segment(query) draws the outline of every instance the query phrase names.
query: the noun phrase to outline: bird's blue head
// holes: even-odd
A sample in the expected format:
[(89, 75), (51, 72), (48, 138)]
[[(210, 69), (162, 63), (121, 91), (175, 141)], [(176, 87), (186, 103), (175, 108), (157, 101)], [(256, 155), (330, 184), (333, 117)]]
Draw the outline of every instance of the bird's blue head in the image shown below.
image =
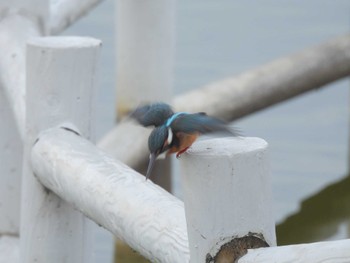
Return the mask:
[(168, 129), (165, 125), (161, 125), (163, 126), (156, 127), (151, 133), (148, 139), (148, 145), (151, 155), (152, 153), (158, 155), (167, 150), (165, 146), (168, 138), (168, 133), (169, 133)]
[(174, 113), (170, 106), (167, 104), (160, 102), (159, 102), (139, 107), (133, 112), (131, 113), (131, 117), (135, 118), (142, 125), (146, 127), (150, 126), (154, 126), (157, 127), (163, 125), (166, 120), (174, 114)]
[(148, 147), (150, 152), (150, 156), (149, 163), (146, 175), (146, 179), (148, 179), (152, 170), (154, 164), (156, 159), (158, 156), (169, 148), (168, 138), (169, 136), (169, 131), (171, 134), (171, 132), (167, 126), (163, 125), (162, 126), (156, 127), (151, 133), (148, 139)]

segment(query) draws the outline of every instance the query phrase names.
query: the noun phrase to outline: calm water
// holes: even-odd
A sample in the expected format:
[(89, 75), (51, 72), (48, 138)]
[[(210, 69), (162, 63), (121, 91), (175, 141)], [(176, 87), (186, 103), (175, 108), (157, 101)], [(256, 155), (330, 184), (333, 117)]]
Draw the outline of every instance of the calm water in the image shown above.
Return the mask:
[[(343, 80), (326, 87), (239, 120), (234, 124), (244, 131), (244, 135), (263, 137), (270, 145), (276, 223), (280, 223), (277, 228), (280, 244), (337, 239), (349, 237), (350, 231), (350, 187), (348, 172), (349, 85), (348, 80)], [(272, 60), (345, 33), (349, 33), (350, 23), (350, 4), (349, 0), (269, 1), (244, 1), (179, 0), (177, 10), (177, 50), (175, 70), (175, 93), (177, 94), (222, 78), (234, 75)], [(83, 35), (96, 37), (103, 40), (98, 86), (98, 104), (97, 111), (98, 121), (97, 134), (99, 138), (113, 126), (115, 109), (114, 101), (115, 75), (115, 62), (114, 5), (113, 1), (105, 1), (89, 15), (64, 33), (68, 35)], [(96, 262), (111, 262), (112, 237), (99, 228), (97, 235)], [(176, 190), (181, 196), (181, 189)]]

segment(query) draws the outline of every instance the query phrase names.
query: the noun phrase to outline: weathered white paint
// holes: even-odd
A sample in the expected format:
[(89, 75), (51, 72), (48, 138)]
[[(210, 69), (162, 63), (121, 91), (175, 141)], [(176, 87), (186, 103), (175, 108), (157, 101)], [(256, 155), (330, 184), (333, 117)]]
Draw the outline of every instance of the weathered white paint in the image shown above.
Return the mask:
[(165, 101), (169, 101), (172, 95), (174, 59), (175, 35), (175, 0), (157, 0), (149, 1), (127, 0), (120, 0), (117, 4), (117, 46), (117, 88), (116, 92), (118, 113), (128, 111), (134, 107), (140, 102)]
[(274, 219), (272, 213), (271, 188), (269, 162), (267, 149), (268, 145), (265, 141), (259, 138), (236, 138), (230, 137), (202, 140), (194, 144), (181, 159), (181, 178), (183, 190), (191, 257), (191, 262), (205, 262), (207, 253), (215, 256), (220, 247), (235, 237), (246, 236), (249, 232), (262, 234), (269, 245), (276, 245)]
[(19, 241), (18, 237), (3, 235), (5, 236), (0, 236), (0, 263), (20, 263)]
[[(233, 120), (263, 108), (310, 90), (318, 88), (324, 85), (341, 78), (350, 75), (350, 36), (344, 36), (316, 47), (310, 48), (302, 52), (279, 59), (253, 70), (225, 80), (217, 82), (203, 88), (189, 92), (175, 98), (172, 103), (176, 109), (182, 111), (197, 112), (204, 111), (209, 114), (229, 120)], [(146, 147), (143, 147), (137, 144), (147, 145), (147, 136), (143, 135), (144, 131), (138, 131), (129, 129), (129, 132), (124, 134), (120, 131), (128, 129), (122, 123), (113, 129), (107, 136), (100, 141), (99, 146), (107, 152), (118, 158), (122, 158), (128, 163), (132, 163), (134, 167), (145, 161), (148, 156)], [(126, 153), (124, 145), (133, 143), (133, 147), (129, 148)], [(146, 138), (138, 142), (134, 142), (134, 138)], [(134, 136), (130, 138), (129, 133), (132, 133)], [(124, 155), (132, 158), (128, 160)]]
[(2, 124), (0, 130), (0, 235), (4, 234), (19, 235), (20, 197), (22, 166), (22, 140), (18, 132), (14, 117), (10, 105), (4, 96), (4, 92), (0, 85), (0, 120)]
[(51, 13), (49, 25), (49, 32), (54, 35), (59, 34), (81, 17), (87, 13), (103, 0), (50, 0), (50, 13)]
[(56, 195), (46, 190), (35, 177), (28, 159), (32, 146), (39, 132), (65, 121), (70, 121), (76, 125), (82, 134), (89, 138), (94, 138), (92, 128), (94, 124), (93, 118), (94, 106), (94, 79), (101, 41), (90, 38), (68, 37), (49, 37), (32, 39), (27, 46), (27, 55), (26, 66), (27, 70), (26, 119), (26, 132), (24, 169), (22, 186), (21, 235), (21, 262), (91, 262), (92, 258), (91, 237), (89, 230), (89, 225), (85, 217)]
[[(40, 134), (38, 142), (34, 145), (31, 154), (31, 162), (38, 179), (46, 186), (93, 220), (127, 242), (136, 250), (155, 262), (189, 262), (189, 256), (186, 229), (186, 224), (183, 203), (150, 181), (145, 181), (144, 177), (95, 147), (92, 143), (73, 133), (60, 128), (55, 128), (44, 131)], [(239, 262), (244, 263), (274, 262), (279, 263), (319, 263), (323, 262), (336, 263), (348, 263), (350, 256), (350, 240), (306, 244), (250, 250)], [(211, 200), (213, 189), (220, 188), (224, 192), (225, 183), (232, 186), (238, 179), (242, 183), (235, 188), (242, 194), (238, 197), (242, 200), (241, 209), (247, 212), (242, 212), (234, 205), (239, 201), (233, 200), (227, 210), (221, 210), (215, 206), (207, 210), (204, 216), (211, 217), (217, 212), (214, 223), (222, 223), (221, 218), (227, 211), (232, 214), (232, 210), (243, 215), (248, 212), (248, 223), (253, 222), (249, 218), (256, 215), (256, 210), (248, 209), (243, 205), (249, 202), (266, 207), (258, 196), (261, 191), (267, 193), (268, 189), (261, 189), (260, 182), (264, 188), (269, 186), (260, 177), (255, 183), (252, 179), (251, 174), (246, 174), (247, 178), (232, 178), (232, 183), (213, 179), (204, 183), (207, 193), (196, 198), (203, 198), (204, 202), (215, 203)], [(215, 151), (222, 156), (226, 156), (227, 162), (234, 157), (236, 166), (233, 170), (235, 174), (252, 169), (248, 165), (259, 166), (260, 162), (266, 163), (266, 143), (262, 140), (254, 138), (246, 138), (236, 145), (237, 138), (231, 141), (235, 144), (231, 150), (231, 142), (226, 143), (222, 151)], [(194, 145), (194, 151), (182, 156), (181, 162), (189, 162), (195, 155), (199, 158), (212, 158), (211, 153), (214, 149), (207, 149), (207, 142), (201, 142)], [(260, 207), (256, 208), (262, 212), (261, 218), (252, 218), (258, 221), (271, 217), (270, 213)], [(247, 224), (235, 219), (231, 225), (239, 227)], [(268, 231), (263, 231), (269, 243), (274, 243), (274, 237), (269, 237)], [(247, 164), (241, 157), (236, 155), (249, 155)], [(264, 226), (258, 222), (262, 228), (270, 229), (270, 223)], [(262, 165), (261, 175), (266, 171), (267, 167)], [(228, 164), (215, 162), (222, 168)], [(214, 140), (214, 147), (223, 146)], [(250, 158), (256, 159), (257, 164), (251, 163)], [(255, 141), (256, 145), (248, 144)], [(260, 231), (254, 226), (254, 231)], [(224, 199), (219, 201), (228, 202)], [(225, 196), (232, 194), (228, 192)], [(236, 149), (242, 146), (241, 150)], [(244, 188), (248, 185), (249, 189)]]
[(43, 184), (76, 208), (100, 225), (104, 227), (126, 242), (133, 248), (154, 262), (161, 262), (182, 263), (189, 262), (189, 256), (185, 214), (182, 202), (167, 192), (127, 166), (104, 153), (87, 140), (71, 132), (57, 128), (48, 130), (40, 134), (38, 142), (33, 146), (31, 158), (33, 169), (37, 177)]
[(262, 248), (254, 250), (248, 250), (248, 253), (237, 262), (242, 263), (264, 263), (268, 262), (279, 263), (350, 263), (350, 239), (345, 240), (333, 241), (321, 242), (306, 244), (293, 245), (277, 247), (267, 248)]

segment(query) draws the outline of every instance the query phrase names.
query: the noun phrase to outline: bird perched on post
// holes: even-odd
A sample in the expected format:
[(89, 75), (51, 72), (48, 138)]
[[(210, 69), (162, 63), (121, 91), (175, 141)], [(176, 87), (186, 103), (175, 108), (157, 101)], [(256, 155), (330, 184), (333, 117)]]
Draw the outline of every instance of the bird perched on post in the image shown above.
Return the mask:
[(177, 158), (189, 148), (197, 138), (199, 135), (217, 132), (223, 132), (235, 136), (239, 135), (223, 121), (214, 117), (209, 116), (202, 112), (192, 114), (184, 112), (179, 112), (175, 113), (169, 105), (165, 103), (159, 102), (138, 107), (132, 112), (130, 116), (138, 121), (143, 127), (153, 126), (155, 127), (148, 138), (148, 146), (150, 153), (150, 158), (148, 168), (146, 174), (146, 181), (149, 177), (156, 159), (159, 155), (165, 152), (167, 155), (175, 153)]

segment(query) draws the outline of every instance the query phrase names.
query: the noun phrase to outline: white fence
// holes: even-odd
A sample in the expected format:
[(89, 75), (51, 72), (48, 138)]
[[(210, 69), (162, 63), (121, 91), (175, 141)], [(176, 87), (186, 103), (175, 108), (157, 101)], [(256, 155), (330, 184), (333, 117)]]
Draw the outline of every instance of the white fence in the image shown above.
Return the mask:
[[(50, 32), (58, 32), (71, 22), (68, 17), (76, 19), (82, 12), (99, 1), (88, 1), (80, 11), (74, 6), (81, 1), (76, 1), (69, 7), (66, 1), (51, 1), (51, 18), (48, 11), (48, 1), (32, 0), (32, 4), (45, 4), (41, 6), (23, 4), (19, 1), (10, 7), (1, 2), (0, 45), (1, 61), (0, 117), (5, 124), (0, 133), (0, 170), (1, 174), (0, 197), (5, 206), (0, 206), (0, 251), (16, 251), (17, 244), (11, 236), (20, 235), (20, 260), (17, 253), (1, 253), (0, 261), (27, 262), (91, 262), (91, 235), (85, 215), (113, 233), (149, 259), (156, 262), (226, 262), (246, 253), (246, 248), (276, 245), (274, 225), (271, 209), (268, 146), (264, 140), (256, 138), (218, 139), (198, 142), (181, 160), (181, 171), (184, 194), (184, 203), (130, 168), (126, 164), (136, 166), (146, 158), (144, 135), (136, 128), (126, 123), (121, 124), (101, 145), (109, 151), (113, 148), (118, 149), (112, 156), (94, 146), (93, 124), (94, 79), (101, 41), (91, 38), (69, 37), (37, 37)], [(195, 92), (195, 96), (211, 97), (208, 108), (210, 113), (228, 119), (245, 114), (350, 74), (350, 37), (346, 36), (294, 56), (283, 59), (238, 77)], [(350, 240), (250, 250), (238, 262), (350, 262)], [(218, 108), (218, 102), (234, 90), (244, 99), (237, 109), (230, 108), (224, 103)], [(267, 94), (281, 94), (253, 109), (247, 106), (270, 96)], [(264, 85), (264, 93), (258, 93), (259, 97), (254, 97), (256, 76)], [(177, 108), (186, 108), (179, 101), (192, 100), (193, 93), (174, 101)], [(134, 151), (125, 152), (125, 145), (138, 136), (138, 141), (134, 143)], [(279, 77), (270, 84), (268, 75), (272, 69)], [(190, 103), (190, 111), (201, 110), (202, 105)], [(316, 62), (299, 68), (310, 58), (310, 53)], [(314, 75), (322, 72), (321, 80), (313, 81)], [(286, 94), (284, 87), (294, 90)], [(23, 152), (23, 177), (21, 181)]]

